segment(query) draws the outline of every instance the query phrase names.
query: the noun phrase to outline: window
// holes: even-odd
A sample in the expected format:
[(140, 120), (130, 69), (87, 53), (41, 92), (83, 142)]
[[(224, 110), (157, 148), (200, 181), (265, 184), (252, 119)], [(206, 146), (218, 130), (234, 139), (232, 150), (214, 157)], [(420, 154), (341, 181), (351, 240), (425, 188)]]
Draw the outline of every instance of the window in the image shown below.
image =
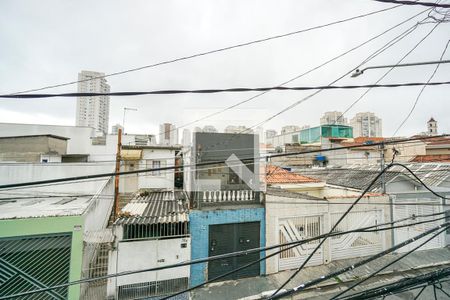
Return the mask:
[[(146, 168), (148, 169), (152, 169), (161, 168), (161, 161), (157, 160), (146, 160)], [(155, 171), (151, 172), (152, 177), (153, 176), (161, 176), (161, 171)]]

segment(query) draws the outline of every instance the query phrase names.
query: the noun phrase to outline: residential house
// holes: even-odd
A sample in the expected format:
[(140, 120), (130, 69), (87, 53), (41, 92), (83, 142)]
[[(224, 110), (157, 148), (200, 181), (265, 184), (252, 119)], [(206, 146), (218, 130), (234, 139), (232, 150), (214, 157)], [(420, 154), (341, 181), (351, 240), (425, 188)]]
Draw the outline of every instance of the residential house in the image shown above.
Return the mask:
[[(64, 193), (58, 192), (43, 191), (39, 193), (35, 190), (31, 193), (26, 189), (17, 190), (13, 194), (3, 195), (1, 200), (0, 221), (0, 267), (1, 281), (0, 296), (5, 296), (32, 290), (44, 288), (82, 279), (105, 275), (107, 271), (107, 264), (98, 263), (107, 258), (106, 250), (112, 239), (112, 234), (106, 230), (114, 200), (110, 196), (113, 192), (113, 179), (104, 179), (93, 184), (75, 183), (65, 184)], [(92, 284), (73, 285), (44, 292), (29, 298), (82, 299), (104, 298), (106, 294), (106, 285), (99, 281)]]
[[(265, 219), (261, 187), (259, 159), (255, 159), (259, 154), (259, 144), (257, 135), (247, 134), (204, 133), (196, 132), (194, 136), (193, 147), (185, 150), (184, 158), (185, 166), (185, 188), (190, 196), (191, 210), (189, 215), (192, 244), (191, 258), (196, 259), (265, 246)], [(255, 260), (264, 257), (264, 252), (234, 258), (230, 258), (192, 265), (190, 282), (191, 286), (210, 280), (227, 272)], [(223, 279), (232, 279), (265, 274), (265, 264), (262, 262)], [(210, 163), (212, 165), (192, 167), (196, 163)], [(226, 164), (213, 162), (228, 160)]]
[[(359, 195), (347, 196), (340, 196), (321, 198), (299, 193), (290, 192), (284, 189), (268, 187), (266, 197), (266, 242), (268, 246), (316, 237), (322, 234), (328, 233), (337, 221), (356, 199)], [(332, 237), (327, 240), (312, 257), (307, 266), (326, 264), (332, 261), (376, 254), (390, 246), (391, 238), (390, 232), (360, 232), (341, 236)], [(336, 231), (345, 231), (391, 221), (389, 198), (380, 194), (371, 193), (363, 197), (360, 201), (337, 227)], [(268, 259), (266, 269), (268, 274), (275, 273), (280, 271), (298, 268), (318, 245), (321, 240), (315, 240), (291, 249), (281, 248), (286, 250)], [(267, 251), (268, 255), (279, 249)]]
[[(115, 237), (114, 245), (109, 255), (109, 273), (112, 274), (120, 272), (141, 270), (179, 263), (190, 260), (191, 256), (191, 243), (187, 195), (181, 191), (155, 192), (140, 190), (133, 198), (121, 211), (118, 218), (114, 223), (113, 230)], [(169, 295), (187, 288), (189, 284), (190, 266), (181, 267), (149, 272), (142, 272), (127, 276), (108, 278), (108, 296), (113, 299), (130, 299), (156, 297), (161, 297)], [(188, 295), (184, 295), (181, 299), (188, 299)]]

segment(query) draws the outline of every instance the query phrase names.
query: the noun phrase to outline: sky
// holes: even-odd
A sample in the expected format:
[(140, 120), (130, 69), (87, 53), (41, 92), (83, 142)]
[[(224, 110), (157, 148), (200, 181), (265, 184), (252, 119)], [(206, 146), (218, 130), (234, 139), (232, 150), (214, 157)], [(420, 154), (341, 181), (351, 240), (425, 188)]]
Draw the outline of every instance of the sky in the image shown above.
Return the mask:
[[(44, 86), (74, 81), (81, 70), (111, 73), (315, 26), (392, 6), (368, 0), (339, 0), (265, 1), (259, 0), (115, 1), (2, 0), (0, 6), (0, 93), (7, 94)], [(403, 6), (386, 12), (308, 32), (192, 59), (107, 78), (112, 91), (140, 91), (160, 89), (196, 89), (276, 86), (350, 49), (427, 8), (419, 6)], [(126, 115), (126, 133), (158, 134), (160, 123), (169, 122), (180, 126), (248, 98), (257, 93), (249, 93), (162, 95), (110, 98), (110, 126), (122, 122), (124, 107), (137, 108)], [(76, 99), (54, 98), (26, 100), (0, 100), (0, 122), (75, 125)], [(358, 112), (372, 111), (383, 120), (383, 136), (391, 136), (412, 107), (421, 87), (370, 90), (345, 116), (350, 119)], [(232, 110), (190, 126), (215, 125), (220, 131), (227, 125), (253, 126), (293, 103), (309, 95), (312, 91), (285, 91), (268, 93)], [(317, 126), (324, 111), (345, 111), (365, 90), (329, 90), (324, 91), (264, 124), (263, 128), (280, 130), (284, 125)], [(326, 85), (359, 65), (363, 60), (390, 40), (427, 15), (423, 14), (341, 58), (289, 84), (293, 86)], [(426, 130), (426, 123), (432, 116), (438, 121), (438, 133), (450, 132), (450, 111), (449, 86), (426, 87), (412, 115), (397, 135), (409, 136)], [(438, 61), (449, 38), (449, 24), (443, 22), (402, 62)], [(435, 24), (423, 24), (402, 40), (366, 64), (365, 67), (394, 64), (431, 31)], [(379, 83), (425, 82), (436, 66), (421, 66), (395, 69)], [(369, 70), (362, 76), (355, 78), (345, 77), (336, 84), (374, 84), (388, 69)], [(433, 81), (449, 80), (450, 64), (440, 66)], [(44, 91), (51, 93), (76, 91), (76, 84)], [(443, 58), (450, 59), (450, 48)]]

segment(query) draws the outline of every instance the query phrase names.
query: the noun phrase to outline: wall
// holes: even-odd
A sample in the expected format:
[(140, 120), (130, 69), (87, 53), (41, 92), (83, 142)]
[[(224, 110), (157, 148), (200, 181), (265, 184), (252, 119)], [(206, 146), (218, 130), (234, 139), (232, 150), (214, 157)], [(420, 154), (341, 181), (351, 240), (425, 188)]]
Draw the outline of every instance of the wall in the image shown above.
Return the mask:
[[(173, 170), (169, 171), (160, 171), (159, 175), (147, 174), (139, 174), (138, 179), (138, 188), (157, 188), (173, 190), (174, 188), (174, 174)], [(175, 151), (166, 149), (143, 149), (142, 160), (140, 161), (139, 168), (143, 169), (148, 168), (152, 168), (151, 163), (147, 167), (146, 160), (153, 160), (161, 162), (161, 167), (170, 167), (175, 165)]]
[[(190, 227), (192, 242), (192, 252), (191, 259), (197, 259), (204, 258), (209, 256), (209, 225), (236, 223), (259, 221), (261, 226), (260, 229), (260, 246), (265, 247), (265, 221), (264, 208), (244, 208), (242, 209), (203, 210), (192, 210), (190, 213)], [(190, 282), (191, 286), (199, 284), (207, 280), (207, 271), (208, 273), (207, 263), (203, 263), (199, 264), (191, 265), (191, 277)], [(265, 274), (265, 263), (262, 261), (260, 266), (261, 274)], [(261, 258), (265, 256), (264, 252), (261, 252)]]
[[(4, 163), (0, 165), (0, 185), (44, 180), (86, 175), (92, 174), (114, 172), (114, 165), (105, 164), (75, 163), (66, 164), (62, 163), (35, 164), (25, 163)], [(21, 192), (24, 191), (28, 192), (33, 191), (59, 192), (70, 193), (82, 193), (95, 194), (101, 185), (109, 179), (107, 178), (99, 178), (95, 180), (82, 182), (69, 182), (69, 184), (61, 184), (38, 187), (22, 188)]]
[[(60, 233), (72, 233), (71, 260), (69, 281), (79, 280), (81, 276), (82, 253), (83, 245), (82, 226), (83, 222), (81, 217), (77, 216), (70, 216), (68, 217), (29, 218), (27, 219), (0, 220), (0, 238), (9, 237), (38, 235)], [(68, 299), (79, 299), (80, 291), (80, 285), (73, 285), (69, 287)]]
[[(309, 199), (298, 194), (295, 197), (279, 195), (267, 194), (266, 199), (266, 246), (278, 245), (280, 241), (279, 230), (279, 225), (280, 219), (304, 217), (309, 216), (322, 216), (322, 221), (321, 232), (328, 232), (331, 228), (331, 223), (330, 214), (341, 214), (355, 201), (356, 197), (338, 197), (326, 200), (315, 200)], [(390, 214), (389, 199), (386, 195), (376, 197), (364, 197), (352, 211), (353, 212), (361, 211), (370, 213), (375, 208), (382, 211), (384, 222), (388, 222), (391, 218)], [(279, 255), (276, 255), (266, 260), (266, 271), (268, 275), (279, 271)], [(332, 260), (331, 245), (328, 239), (323, 245), (323, 262), (326, 263)], [(382, 238), (384, 247), (389, 246), (391, 239), (391, 232), (385, 232)], [(371, 203), (386, 203), (375, 207)], [(267, 255), (276, 251), (267, 251)], [(355, 257), (359, 257), (359, 253), (355, 253)], [(332, 204), (337, 202), (340, 204)]]
[(5, 123), (0, 123), (0, 136), (16, 136), (27, 135), (52, 134), (69, 138), (67, 145), (67, 154), (77, 154), (88, 153), (88, 149), (91, 143), (90, 138), (95, 135), (95, 129), (88, 127), (65, 126), (53, 125), (27, 124)]
[[(118, 272), (139, 270), (183, 262), (191, 259), (191, 240), (188, 236), (183, 238), (176, 238), (156, 240), (132, 241), (118, 242), (116, 249), (110, 252), (108, 273), (112, 274)], [(190, 266), (181, 267), (151, 272), (144, 272), (131, 275), (108, 279), (108, 296), (115, 296), (116, 292), (116, 287), (127, 284), (151, 282), (178, 278), (189, 277), (190, 273)], [(186, 247), (182, 248), (181, 244), (186, 244)]]

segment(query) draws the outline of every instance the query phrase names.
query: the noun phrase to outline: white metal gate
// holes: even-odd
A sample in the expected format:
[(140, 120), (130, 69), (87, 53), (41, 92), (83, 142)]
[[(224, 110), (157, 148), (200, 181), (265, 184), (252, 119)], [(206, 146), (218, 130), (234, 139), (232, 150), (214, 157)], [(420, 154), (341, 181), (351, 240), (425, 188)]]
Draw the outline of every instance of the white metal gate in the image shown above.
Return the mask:
[[(323, 230), (322, 226), (323, 216), (306, 216), (304, 217), (296, 217), (279, 220), (279, 239), (280, 243), (284, 243), (299, 240), (315, 237), (321, 234)], [(279, 271), (296, 268), (300, 266), (305, 261), (308, 256), (315, 248), (320, 240), (316, 240), (285, 251), (279, 254)], [(322, 246), (313, 256), (306, 266), (318, 265), (323, 263), (323, 250)], [(286, 247), (280, 249), (286, 249)]]
[[(410, 217), (414, 215), (430, 214), (442, 212), (442, 208), (441, 201), (436, 199), (422, 198), (423, 199), (412, 198), (410, 199), (396, 199), (394, 207), (394, 220)], [(400, 228), (394, 230), (394, 236), (395, 244), (398, 244), (422, 233), (444, 222), (442, 219), (438, 221)], [(420, 248), (419, 250), (431, 249), (445, 247), (445, 233), (443, 233), (431, 240)], [(423, 243), (429, 236), (418, 240), (399, 249), (398, 252), (406, 252), (418, 246), (418, 244)], [(425, 219), (409, 220), (401, 224), (414, 223)], [(434, 217), (439, 219), (443, 215), (439, 215)], [(416, 205), (425, 202), (428, 204), (422, 205)]]
[[(351, 258), (376, 254), (384, 249), (384, 232), (357, 232), (333, 237), (330, 240), (331, 260)], [(342, 232), (383, 223), (383, 210), (367, 210), (365, 211), (353, 211), (348, 214), (337, 227), (333, 232)], [(343, 213), (330, 213), (331, 221), (331, 225), (334, 226)]]

